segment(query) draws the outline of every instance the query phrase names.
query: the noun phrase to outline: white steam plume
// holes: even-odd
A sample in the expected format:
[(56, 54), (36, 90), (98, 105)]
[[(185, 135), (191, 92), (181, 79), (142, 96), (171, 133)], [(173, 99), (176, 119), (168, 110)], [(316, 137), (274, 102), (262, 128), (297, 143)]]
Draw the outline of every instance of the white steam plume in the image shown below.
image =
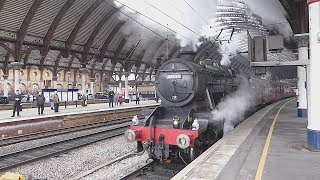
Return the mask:
[(242, 78), (240, 83), (240, 87), (236, 91), (231, 94), (227, 95), (225, 99), (220, 102), (215, 110), (212, 111), (213, 117), (213, 119), (219, 120), (223, 120), (224, 122), (224, 133), (226, 133), (233, 129), (235, 125), (239, 123), (243, 119), (246, 112), (249, 108), (256, 104), (256, 95), (255, 91), (251, 87), (247, 79), (243, 78)]
[[(222, 43), (221, 48), (222, 57), (221, 62), (220, 60), (221, 65), (228, 66), (231, 64), (231, 58), (237, 55), (238, 52), (245, 51), (247, 50), (247, 45), (243, 45), (241, 44), (246, 44), (247, 35), (246, 32), (242, 31), (239, 32), (235, 32), (232, 37), (231, 39), (232, 40), (227, 43)], [(230, 34), (228, 36), (224, 37), (225, 39), (229, 39), (231, 35), (231, 31)]]
[(238, 47), (236, 43), (230, 42), (231, 43), (226, 43), (222, 45), (221, 46), (222, 57), (221, 62), (220, 60), (221, 65), (228, 66), (231, 64), (231, 58), (235, 56), (237, 52), (237, 47)]
[[(200, 3), (196, 0), (129, 0), (115, 0), (115, 5), (120, 6), (123, 4), (131, 8), (123, 8), (125, 13), (132, 13), (133, 10), (138, 12), (150, 18), (150, 19), (140, 15), (135, 19), (143, 24), (149, 28), (154, 30), (163, 31), (159, 33), (165, 37), (168, 35), (173, 36), (180, 40), (181, 47), (183, 47), (191, 43), (194, 47), (199, 44), (199, 36), (203, 31), (202, 27), (207, 23), (209, 18), (215, 17), (216, 1), (208, 0), (204, 0)], [(156, 25), (157, 24), (151, 21), (154, 20), (178, 33), (177, 34), (170, 31), (167, 28)], [(136, 28), (140, 24), (136, 24), (132, 27), (130, 29)], [(192, 31), (188, 30), (189, 27)]]
[(262, 19), (263, 24), (272, 26), (276, 28), (284, 37), (288, 38), (292, 36), (293, 34), (291, 27), (286, 18), (287, 14), (287, 13), (281, 4), (279, 0), (244, 0), (245, 4), (246, 2), (250, 8), (256, 14), (263, 18)]

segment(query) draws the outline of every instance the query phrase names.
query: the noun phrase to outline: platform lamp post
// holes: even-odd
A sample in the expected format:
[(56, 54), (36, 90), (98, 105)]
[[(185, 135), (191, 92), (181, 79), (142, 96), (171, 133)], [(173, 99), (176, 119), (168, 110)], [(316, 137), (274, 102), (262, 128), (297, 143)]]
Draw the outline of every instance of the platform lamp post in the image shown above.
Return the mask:
[(320, 88), (318, 84), (319, 80), (320, 70), (319, 72), (320, 63), (319, 59), (320, 57), (320, 53), (319, 48), (320, 50), (320, 0), (308, 0), (309, 14), (309, 34), (310, 56), (310, 65), (307, 69), (307, 83), (308, 113), (308, 127), (307, 125), (308, 131), (307, 135), (308, 137), (308, 147), (313, 149), (320, 150), (320, 120), (319, 111), (320, 107), (319, 96)]
[(101, 79), (100, 84), (101, 82), (100, 86), (101, 84), (100, 89), (101, 87), (100, 91), (102, 92), (106, 92), (107, 91), (106, 84), (106, 80), (105, 75), (107, 74), (103, 73)]

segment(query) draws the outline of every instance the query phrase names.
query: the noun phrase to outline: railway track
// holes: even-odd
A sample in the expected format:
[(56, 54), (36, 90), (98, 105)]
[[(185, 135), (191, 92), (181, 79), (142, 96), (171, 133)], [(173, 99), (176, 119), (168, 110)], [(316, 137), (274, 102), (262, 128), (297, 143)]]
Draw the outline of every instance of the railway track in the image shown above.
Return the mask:
[[(40, 146), (30, 148), (19, 151), (13, 152), (6, 154), (0, 156), (0, 172), (19, 166), (25, 164), (56, 155), (78, 148), (95, 142), (114, 137), (118, 136), (123, 134), (130, 124), (129, 119), (123, 119), (125, 120), (120, 120), (115, 123), (111, 124), (107, 130), (102, 130), (95, 132), (88, 132), (82, 135), (75, 137), (67, 139), (63, 139), (59, 141), (55, 142), (49, 142)], [(41, 138), (58, 135), (53, 133), (54, 134), (46, 135), (42, 136)], [(33, 139), (40, 139), (40, 137), (33, 137)], [(68, 133), (64, 131), (59, 133), (65, 134)], [(15, 140), (20, 142), (23, 140)], [(12, 142), (9, 144), (13, 144)]]
[(134, 153), (129, 153), (127, 154), (126, 154), (120, 157), (114, 159), (110, 161), (99, 165), (93, 168), (82, 172), (76, 175), (69, 178), (67, 179), (72, 180), (77, 180), (85, 177), (91, 174), (92, 174), (97, 171), (108, 166), (110, 166), (125, 159), (132, 157), (138, 154)]
[[(54, 136), (66, 134), (79, 131), (88, 130), (101, 127), (112, 125), (121, 123), (130, 122), (132, 118), (132, 116), (130, 116), (125, 118), (119, 119), (115, 119), (115, 120), (97, 123), (86, 125), (77, 126), (65, 128), (56, 129), (35, 133), (19, 136), (12, 137), (4, 139), (3, 138), (0, 142), (0, 147), (27, 141), (40, 139)], [(144, 118), (144, 116), (138, 116), (139, 120), (140, 119)]]
[(171, 163), (167, 164), (168, 163), (161, 163), (156, 161), (152, 161), (147, 164), (139, 168), (135, 171), (129, 174), (122, 178), (120, 179), (123, 180), (169, 180), (180, 171), (185, 167), (185, 165), (179, 164), (175, 164)]

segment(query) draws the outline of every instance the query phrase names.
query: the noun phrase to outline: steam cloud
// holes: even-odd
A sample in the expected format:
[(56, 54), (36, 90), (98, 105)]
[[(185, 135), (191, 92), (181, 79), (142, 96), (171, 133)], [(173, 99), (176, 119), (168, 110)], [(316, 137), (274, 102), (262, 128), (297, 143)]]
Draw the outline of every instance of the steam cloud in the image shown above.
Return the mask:
[[(131, 8), (123, 8), (125, 13), (133, 13), (136, 11), (150, 18), (150, 19), (146, 18), (141, 15), (139, 15), (133, 18), (142, 24), (143, 24), (149, 28), (156, 31), (164, 37), (172, 38), (173, 40), (178, 39), (182, 47), (192, 44), (194, 51), (199, 42), (199, 35), (203, 34), (203, 27), (208, 21), (210, 19), (215, 16), (216, 1), (208, 0), (204, 0), (200, 3), (196, 0), (133, 0), (115, 0), (115, 4), (119, 7), (123, 4)], [(144, 30), (138, 26), (141, 26), (136, 23), (131, 23), (130, 27), (125, 28), (129, 30), (136, 29), (141, 29), (141, 35), (145, 35)], [(152, 19), (163, 25), (163, 26), (156, 23), (151, 20)], [(173, 31), (168, 30), (169, 27)], [(187, 27), (193, 31), (188, 30)], [(157, 36), (154, 33), (153, 36)], [(168, 27), (167, 28), (163, 27), (164, 26)], [(173, 32), (174, 30), (177, 34)]]
[(271, 28), (276, 28), (279, 32), (281, 34), (285, 37), (288, 38), (292, 36), (293, 34), (292, 30), (286, 18), (287, 14), (285, 10), (282, 6), (280, 2), (281, 1), (275, 0), (244, 0), (244, 1), (253, 11), (255, 13), (262, 17), (262, 20), (263, 24), (271, 26)]
[(216, 109), (212, 111), (213, 117), (214, 119), (219, 120), (223, 120), (224, 122), (224, 133), (226, 133), (232, 130), (236, 124), (237, 124), (243, 119), (246, 112), (246, 111), (256, 103), (256, 94), (252, 88), (251, 88), (250, 84), (247, 79), (243, 78), (242, 77), (238, 90), (233, 93), (228, 95), (224, 100), (219, 103)]

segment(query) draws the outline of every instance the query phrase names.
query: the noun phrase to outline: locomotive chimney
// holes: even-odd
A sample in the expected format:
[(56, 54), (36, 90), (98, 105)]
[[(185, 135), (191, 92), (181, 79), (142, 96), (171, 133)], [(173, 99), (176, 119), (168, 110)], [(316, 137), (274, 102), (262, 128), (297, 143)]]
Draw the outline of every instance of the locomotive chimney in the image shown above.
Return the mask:
[(192, 50), (181, 50), (178, 56), (178, 58), (188, 61), (193, 61), (194, 58), (196, 54), (196, 52)]

